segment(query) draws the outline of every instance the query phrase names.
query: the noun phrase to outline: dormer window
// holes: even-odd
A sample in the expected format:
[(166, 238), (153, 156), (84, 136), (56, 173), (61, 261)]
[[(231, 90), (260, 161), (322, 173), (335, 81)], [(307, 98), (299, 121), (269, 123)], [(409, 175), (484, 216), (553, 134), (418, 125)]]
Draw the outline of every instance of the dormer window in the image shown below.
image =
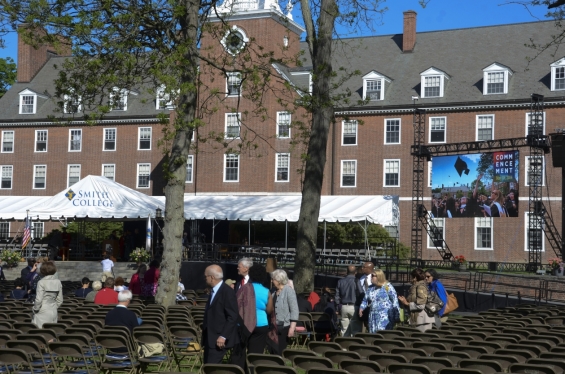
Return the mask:
[(514, 72), (508, 67), (504, 65), (498, 63), (494, 63), (483, 69), (483, 95), (500, 94), (508, 94), (508, 86), (509, 78)]
[(171, 94), (167, 92), (165, 86), (161, 86), (161, 87), (157, 89), (156, 98), (156, 109), (159, 110), (167, 109), (169, 110), (174, 109), (173, 99), (171, 98)]
[(363, 100), (375, 101), (384, 100), (385, 88), (385, 84), (386, 82), (390, 83), (391, 81), (389, 78), (375, 71), (372, 71), (363, 77)]
[(73, 93), (69, 94), (65, 94), (63, 100), (64, 98), (64, 113), (68, 114), (72, 114), (77, 113), (81, 111), (81, 98)]
[(564, 57), (550, 65), (551, 69), (551, 90), (554, 91), (561, 90), (565, 90), (565, 57)]
[(19, 114), (36, 114), (37, 110), (37, 102), (39, 97), (46, 98), (40, 94), (39, 96), (36, 92), (26, 89), (19, 93)]
[(128, 93), (126, 90), (122, 89), (114, 88), (110, 94), (110, 98), (109, 103), (110, 106), (112, 111), (126, 111), (127, 109), (127, 97)]
[(430, 67), (430, 68), (421, 73), (421, 94), (422, 98), (432, 98), (443, 97), (445, 89), (445, 81), (451, 77), (443, 71), (434, 67)]

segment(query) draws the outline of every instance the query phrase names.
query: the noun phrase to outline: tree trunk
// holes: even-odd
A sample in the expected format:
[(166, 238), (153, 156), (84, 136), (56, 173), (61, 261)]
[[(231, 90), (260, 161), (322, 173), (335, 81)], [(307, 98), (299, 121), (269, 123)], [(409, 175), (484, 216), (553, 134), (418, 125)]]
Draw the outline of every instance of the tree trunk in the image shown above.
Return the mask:
[[(304, 176), (301, 206), (298, 224), (295, 273), (294, 278), (295, 289), (298, 293), (311, 292), (314, 287), (314, 280), (316, 263), (317, 231), (326, 156), (327, 145), (330, 126), (333, 120), (333, 103), (331, 99), (332, 59), (332, 39), (337, 8), (335, 0), (322, 0), (320, 15), (317, 21), (318, 36), (314, 35), (314, 27), (306, 27), (309, 34), (307, 38), (313, 64), (314, 85), (312, 95), (312, 129), (308, 145)], [(309, 9), (305, 11), (304, 6), (306, 2), (302, 0), (303, 11), (305, 15), (311, 14)]]
[(196, 110), (198, 103), (198, 99), (195, 82), (198, 82), (197, 71), (198, 64), (197, 35), (199, 4), (196, 0), (188, 0), (184, 3), (186, 12), (180, 21), (181, 27), (179, 35), (185, 47), (186, 52), (183, 60), (179, 64), (183, 66), (179, 84), (182, 88), (177, 103), (176, 117), (172, 114), (172, 122), (170, 131), (175, 133), (171, 140), (170, 151), (164, 166), (164, 172), (166, 180), (165, 191), (165, 223), (163, 231), (164, 242), (163, 257), (161, 265), (158, 290), (155, 298), (157, 303), (166, 306), (175, 305), (182, 257), (182, 237), (184, 226), (184, 203), (185, 183), (187, 170), (186, 165), (196, 118)]

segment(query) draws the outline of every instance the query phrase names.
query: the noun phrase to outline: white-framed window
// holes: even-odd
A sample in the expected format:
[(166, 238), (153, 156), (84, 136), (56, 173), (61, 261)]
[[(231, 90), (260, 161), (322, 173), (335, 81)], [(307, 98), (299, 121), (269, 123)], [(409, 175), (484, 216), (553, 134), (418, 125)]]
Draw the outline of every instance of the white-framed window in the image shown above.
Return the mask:
[(369, 100), (373, 101), (374, 100), (381, 100), (382, 86), (382, 80), (380, 79), (369, 79), (371, 80), (366, 80), (365, 85), (366, 83), (366, 96)]
[(541, 252), (545, 252), (544, 226), (543, 217), (538, 215), (534, 218), (532, 226), (530, 228), (530, 212), (525, 212), (524, 218), (525, 220), (524, 241), (525, 251), (530, 251), (530, 248), (536, 246), (536, 241), (539, 247), (541, 243)]
[(341, 160), (341, 187), (356, 187), (356, 168), (357, 160)]
[(355, 120), (343, 120), (342, 123), (342, 145), (346, 146), (353, 145), (357, 145), (357, 140), (358, 122)]
[(277, 112), (277, 123), (276, 134), (278, 138), (290, 138), (291, 113), (289, 112), (284, 111), (280, 112)]
[(366, 100), (375, 101), (384, 100), (386, 83), (390, 83), (392, 81), (388, 77), (375, 71), (371, 71), (363, 77), (363, 99)]
[(390, 237), (398, 240), (399, 238), (399, 233), (398, 226), (388, 225), (384, 226), (384, 228), (387, 232)]
[(526, 156), (525, 161), (525, 186), (529, 186), (534, 184), (537, 181), (540, 186), (545, 186), (545, 157), (541, 156)]
[(385, 119), (385, 144), (400, 144), (401, 134), (401, 121), (400, 117), (395, 119)]
[(400, 179), (400, 159), (384, 159), (384, 166), (383, 187), (400, 187), (399, 177)]
[(188, 155), (187, 158), (187, 173), (185, 181), (185, 183), (192, 183), (193, 181), (193, 166), (194, 156), (192, 155)]
[(8, 239), (10, 236), (10, 222), (4, 221), (5, 222), (0, 222), (0, 239)]
[(151, 150), (152, 131), (152, 127), (139, 127), (138, 130), (138, 150)]
[(498, 63), (494, 63), (483, 69), (483, 95), (500, 94), (507, 94), (508, 92), (509, 79), (513, 72), (510, 68)]
[(64, 102), (64, 107), (63, 109), (65, 114), (74, 114), (80, 112), (82, 108), (81, 107), (81, 97), (76, 95), (72, 94), (71, 95), (65, 94), (63, 98)]
[(240, 137), (240, 113), (226, 113), (225, 122), (225, 138), (230, 139), (235, 139)]
[(446, 143), (446, 117), (430, 117), (430, 137), (429, 143)]
[(67, 179), (67, 188), (71, 186), (79, 181), (81, 177), (81, 165), (79, 164), (69, 164), (68, 166)]
[(32, 222), (32, 231), (31, 233), (32, 239), (39, 239), (43, 238), (44, 234), (44, 222)]
[(20, 95), (20, 110), (19, 114), (36, 114), (37, 95), (26, 94), (24, 95)]
[(448, 74), (441, 70), (434, 67), (430, 67), (430, 68), (421, 73), (421, 98), (431, 98), (444, 97), (445, 85), (446, 80), (450, 78)]
[(228, 96), (239, 96), (241, 93), (241, 88), (242, 80), (241, 73), (239, 72), (229, 72), (226, 77), (227, 91), (226, 91)]
[(46, 187), (46, 173), (47, 165), (34, 165), (33, 185), (33, 189), (45, 189)]
[(493, 250), (493, 231), (492, 224), (493, 226), (493, 221), (491, 217), (474, 217), (475, 229), (475, 243), (474, 250)]
[(109, 96), (109, 105), (112, 111), (127, 111), (128, 91), (123, 89), (118, 89), (115, 86)]
[(115, 164), (102, 164), (102, 176), (103, 176), (113, 181), (115, 181)]
[(80, 129), (69, 129), (69, 152), (80, 152), (82, 148), (82, 130)]
[(239, 170), (240, 156), (236, 154), (224, 154), (224, 182), (239, 182)]
[(104, 128), (104, 136), (103, 151), (115, 151), (116, 149), (116, 141), (117, 129), (115, 128)]
[(174, 99), (171, 94), (172, 93), (166, 92), (166, 87), (163, 85), (156, 90), (156, 110), (170, 109), (168, 110), (174, 109)]
[(137, 165), (137, 184), (136, 188), (149, 188), (150, 186), (150, 180), (151, 164), (147, 163), (140, 163), (138, 164)]
[(48, 130), (35, 130), (35, 152), (47, 152), (48, 136)]
[(564, 57), (550, 65), (551, 71), (551, 90), (554, 91), (561, 90), (565, 90), (565, 57)]
[(4, 153), (13, 153), (14, 151), (14, 131), (2, 131), (2, 148), (1, 152)]
[(276, 169), (275, 182), (289, 182), (290, 153), (276, 153)]
[(432, 236), (431, 238), (429, 234), (427, 237), (427, 248), (436, 248), (436, 243), (438, 248), (443, 246), (443, 241), (445, 237), (445, 218), (432, 218), (433, 223), (434, 223), (437, 230), (430, 230)]
[(11, 165), (3, 165), (0, 167), (1, 169), (1, 174), (0, 189), (12, 189), (13, 173), (13, 166)]
[(537, 121), (534, 115), (534, 113), (526, 113), (526, 125), (525, 132), (526, 136), (530, 135), (533, 131), (534, 130), (536, 125), (539, 126), (541, 125), (542, 129), (542, 134), (539, 135), (545, 135), (546, 133), (546, 113), (544, 112), (543, 111), (541, 116), (538, 116)]
[(494, 139), (494, 120), (495, 118), (493, 114), (491, 115), (476, 115), (476, 141), (489, 141)]

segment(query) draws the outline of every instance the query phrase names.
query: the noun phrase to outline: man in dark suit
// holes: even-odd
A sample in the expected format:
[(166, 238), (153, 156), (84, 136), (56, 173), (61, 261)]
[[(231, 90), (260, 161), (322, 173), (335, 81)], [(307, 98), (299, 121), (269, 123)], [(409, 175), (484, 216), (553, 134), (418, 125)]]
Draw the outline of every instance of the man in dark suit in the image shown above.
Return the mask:
[(223, 270), (217, 265), (211, 265), (205, 269), (205, 277), (207, 285), (212, 289), (206, 307), (202, 328), (202, 342), (204, 350), (204, 363), (221, 363), (227, 350), (239, 342), (239, 339), (237, 331), (238, 311), (236, 296), (232, 288), (227, 285), (223, 282)]
[(135, 312), (128, 310), (127, 308), (129, 305), (132, 298), (132, 294), (130, 290), (125, 290), (118, 293), (118, 305), (113, 309), (108, 312), (105, 318), (105, 326), (126, 326), (133, 334), (133, 329), (141, 324)]

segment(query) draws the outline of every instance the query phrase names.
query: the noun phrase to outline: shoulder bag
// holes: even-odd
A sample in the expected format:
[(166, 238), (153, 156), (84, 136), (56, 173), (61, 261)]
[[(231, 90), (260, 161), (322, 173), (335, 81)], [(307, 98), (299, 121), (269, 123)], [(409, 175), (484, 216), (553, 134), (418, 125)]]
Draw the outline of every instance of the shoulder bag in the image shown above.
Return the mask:
[(425, 306), (425, 310), (428, 315), (428, 316), (432, 317), (437, 314), (438, 314), (441, 309), (443, 308), (444, 304), (442, 300), (440, 298), (436, 293), (435, 291), (429, 291), (428, 289), (428, 293), (427, 300)]
[(447, 302), (443, 315), (445, 315), (457, 309), (459, 305), (457, 299), (453, 293), (449, 294), (447, 294)]

